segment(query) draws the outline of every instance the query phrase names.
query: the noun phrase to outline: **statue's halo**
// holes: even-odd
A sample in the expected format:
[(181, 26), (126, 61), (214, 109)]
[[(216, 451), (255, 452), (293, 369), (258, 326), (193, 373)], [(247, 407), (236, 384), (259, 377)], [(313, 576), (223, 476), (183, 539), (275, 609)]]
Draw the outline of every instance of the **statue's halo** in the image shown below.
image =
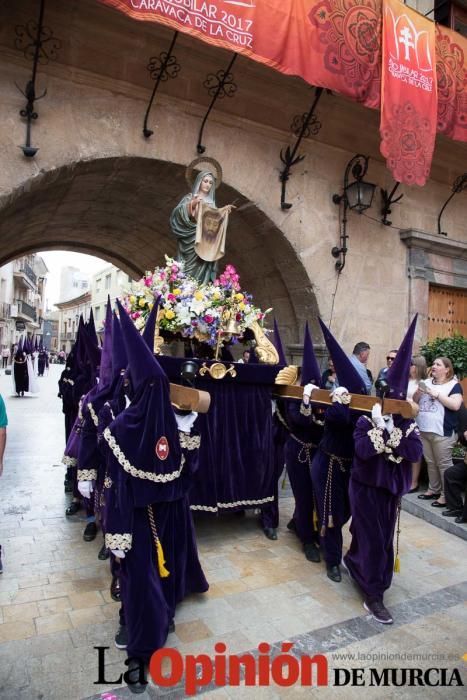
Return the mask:
[[(192, 189), (196, 178), (200, 171), (204, 170), (208, 170), (212, 171), (216, 181), (216, 189), (222, 182), (222, 168), (220, 164), (216, 159), (208, 157), (200, 157), (195, 159), (187, 166), (185, 174), (186, 181), (190, 189)], [(211, 167), (199, 168), (199, 164), (205, 164)]]

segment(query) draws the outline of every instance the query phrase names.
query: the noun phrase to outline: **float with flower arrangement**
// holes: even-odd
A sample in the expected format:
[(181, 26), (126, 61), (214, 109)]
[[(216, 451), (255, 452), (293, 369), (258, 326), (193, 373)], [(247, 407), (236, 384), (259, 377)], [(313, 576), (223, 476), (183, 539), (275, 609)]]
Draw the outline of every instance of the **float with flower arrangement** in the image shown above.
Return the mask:
[(264, 319), (271, 309), (264, 311), (254, 305), (252, 295), (241, 289), (239, 276), (234, 266), (229, 264), (221, 274), (211, 283), (203, 284), (185, 272), (183, 263), (167, 256), (165, 267), (158, 267), (152, 272), (148, 272), (140, 281), (133, 284), (131, 289), (124, 299), (124, 304), (139, 330), (143, 330), (148, 316), (157, 298), (159, 302), (154, 351), (159, 354), (164, 340), (177, 338), (194, 340), (216, 348), (216, 359), (221, 344), (226, 341), (235, 343), (244, 336), (247, 329), (251, 330), (256, 342), (256, 351), (261, 361), (267, 364), (277, 364), (279, 359), (274, 345), (269, 341), (263, 328)]

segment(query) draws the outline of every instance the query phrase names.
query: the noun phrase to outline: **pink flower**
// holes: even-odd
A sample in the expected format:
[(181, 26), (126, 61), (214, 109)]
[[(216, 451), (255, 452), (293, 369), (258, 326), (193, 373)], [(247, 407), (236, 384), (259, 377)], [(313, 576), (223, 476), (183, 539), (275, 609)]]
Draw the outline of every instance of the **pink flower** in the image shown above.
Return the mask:
[(166, 272), (165, 271), (161, 271), (159, 276), (160, 278), (160, 280), (164, 280), (166, 276)]
[(138, 311), (131, 314), (131, 316), (133, 320), (137, 320), (141, 315), (142, 314)]
[(151, 287), (153, 282), (153, 277), (151, 276), (144, 278), (144, 283), (146, 287)]
[(220, 283), (218, 278), (216, 278), (213, 283), (214, 286), (217, 287), (218, 287)]
[(236, 270), (234, 266), (230, 264), (228, 264), (225, 269), (225, 272), (229, 274), (235, 274), (236, 272)]
[(173, 273), (177, 273), (179, 269), (178, 265), (174, 264), (171, 267), (171, 272)]
[(170, 293), (167, 296), (168, 301), (176, 301), (176, 296), (174, 294)]
[(239, 311), (236, 315), (236, 320), (239, 321), (242, 319), (242, 315)]
[(171, 282), (175, 282), (177, 278), (175, 274), (171, 274), (169, 278), (170, 283)]
[(214, 317), (208, 314), (204, 316), (204, 321), (209, 324), (213, 323), (214, 319)]

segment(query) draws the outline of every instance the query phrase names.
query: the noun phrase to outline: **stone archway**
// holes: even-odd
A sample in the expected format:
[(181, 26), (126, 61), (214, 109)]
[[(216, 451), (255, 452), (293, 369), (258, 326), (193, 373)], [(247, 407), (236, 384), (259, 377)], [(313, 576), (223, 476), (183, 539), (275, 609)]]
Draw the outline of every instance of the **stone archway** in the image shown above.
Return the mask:
[[(41, 173), (0, 200), (1, 265), (27, 252), (50, 249), (74, 250), (95, 255), (113, 263), (135, 278), (163, 261), (164, 253), (174, 254), (176, 247), (168, 225), (171, 210), (187, 190), (184, 166), (165, 161), (138, 157), (110, 157), (77, 162)], [(300, 340), (305, 319), (317, 321), (317, 305), (306, 271), (289, 241), (273, 222), (252, 202), (225, 182), (219, 189), (217, 199), (219, 205), (234, 201), (237, 208), (230, 222), (225, 260), (235, 265), (240, 275), (242, 286), (253, 294), (257, 304), (264, 308), (272, 307), (281, 327), (285, 344), (293, 344)]]

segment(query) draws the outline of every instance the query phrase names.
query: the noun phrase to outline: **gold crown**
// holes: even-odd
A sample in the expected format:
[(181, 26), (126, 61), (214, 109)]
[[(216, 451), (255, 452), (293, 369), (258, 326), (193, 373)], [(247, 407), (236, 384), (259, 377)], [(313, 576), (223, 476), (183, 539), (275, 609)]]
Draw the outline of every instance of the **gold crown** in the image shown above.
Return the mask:
[(286, 367), (279, 371), (277, 375), (275, 380), (275, 384), (284, 385), (292, 385), (296, 382), (298, 375), (298, 366), (291, 365)]

